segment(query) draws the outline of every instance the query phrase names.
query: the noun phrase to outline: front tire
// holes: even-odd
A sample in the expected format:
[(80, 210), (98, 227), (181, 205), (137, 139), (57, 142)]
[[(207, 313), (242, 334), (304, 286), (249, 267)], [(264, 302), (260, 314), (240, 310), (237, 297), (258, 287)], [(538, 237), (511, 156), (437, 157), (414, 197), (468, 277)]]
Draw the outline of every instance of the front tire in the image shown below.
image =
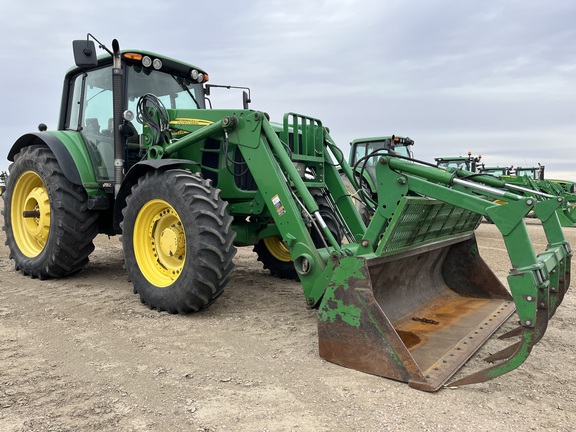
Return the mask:
[(220, 198), (218, 189), (212, 187), (211, 182), (185, 170), (174, 169), (166, 171), (152, 171), (143, 176), (133, 188), (123, 211), (122, 238), (126, 267), (136, 293), (140, 295), (141, 301), (151, 308), (172, 313), (187, 313), (197, 311), (213, 302), (223, 291), (233, 267), (232, 259), (236, 251), (233, 245), (235, 233), (231, 228), (232, 218), (226, 211), (227, 203)]
[(17, 269), (30, 276), (42, 279), (64, 277), (80, 271), (88, 262), (88, 257), (94, 249), (93, 240), (98, 233), (97, 214), (89, 210), (87, 206), (88, 197), (83, 187), (74, 184), (67, 180), (51, 150), (47, 147), (35, 145), (24, 148), (16, 155), (7, 180), (6, 191), (2, 196), (5, 204), (4, 213), (4, 228), (10, 253), (10, 258), (14, 260)]

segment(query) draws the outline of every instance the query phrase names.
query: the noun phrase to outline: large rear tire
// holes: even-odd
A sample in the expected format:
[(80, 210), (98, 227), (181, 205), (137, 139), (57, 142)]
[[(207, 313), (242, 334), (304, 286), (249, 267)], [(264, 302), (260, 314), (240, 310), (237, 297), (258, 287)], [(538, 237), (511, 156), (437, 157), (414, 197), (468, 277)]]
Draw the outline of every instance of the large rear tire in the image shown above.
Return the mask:
[[(253, 250), (258, 256), (258, 260), (262, 262), (264, 269), (268, 269), (271, 276), (286, 279), (300, 280), (296, 270), (289, 250), (280, 237), (269, 237), (260, 240), (255, 246)], [(310, 191), (318, 205), (320, 214), (336, 240), (340, 243), (343, 236), (342, 230), (338, 223), (337, 218), (327, 200), (323, 195), (320, 189), (313, 189)], [(312, 241), (317, 248), (323, 248), (325, 244), (324, 236), (314, 229), (311, 232)]]
[(366, 226), (370, 223), (371, 217), (371, 212), (367, 205), (359, 198), (360, 193), (352, 184), (348, 178), (345, 174), (341, 174), (341, 179), (346, 189), (352, 200), (354, 205), (360, 216), (362, 220)]
[(226, 211), (227, 203), (220, 198), (218, 189), (212, 187), (211, 182), (185, 170), (173, 169), (166, 171), (152, 171), (143, 176), (133, 188), (123, 211), (122, 238), (126, 267), (134, 288), (134, 292), (139, 294), (142, 302), (155, 309), (172, 313), (187, 313), (197, 311), (211, 303), (222, 294), (233, 267), (232, 259), (236, 251), (233, 245), (235, 233), (231, 228), (232, 218)]
[(14, 260), (17, 269), (30, 276), (42, 279), (64, 277), (80, 271), (88, 262), (88, 257), (94, 249), (93, 240), (98, 233), (97, 220), (98, 215), (87, 207), (88, 197), (83, 187), (74, 184), (67, 180), (51, 150), (47, 147), (34, 145), (24, 148), (16, 155), (7, 180), (6, 191), (2, 196), (4, 200), (4, 228), (10, 253), (10, 258)]
[(280, 237), (275, 236), (262, 239), (255, 245), (253, 251), (258, 255), (258, 261), (262, 262), (263, 268), (269, 270), (271, 276), (283, 279), (299, 280), (299, 277), (294, 266), (289, 250)]

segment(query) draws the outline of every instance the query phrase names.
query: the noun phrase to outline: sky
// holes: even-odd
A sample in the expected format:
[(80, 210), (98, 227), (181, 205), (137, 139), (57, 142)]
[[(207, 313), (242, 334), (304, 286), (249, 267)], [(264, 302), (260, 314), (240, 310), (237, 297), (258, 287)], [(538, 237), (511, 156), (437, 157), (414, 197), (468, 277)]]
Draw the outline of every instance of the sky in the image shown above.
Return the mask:
[[(435, 157), (480, 154), (485, 165), (546, 166), (546, 177), (576, 181), (576, 2), (572, 0), (451, 0), (320, 0), (213, 0), (209, 2), (105, 0), (0, 0), (0, 53), (2, 100), (0, 107), (0, 171), (8, 168), (7, 154), (12, 144), (24, 133), (36, 131), (40, 122), (56, 129), (64, 74), (73, 64), (72, 40), (85, 38), (89, 32), (109, 47), (115, 38), (121, 47), (156, 52), (199, 66), (209, 73), (211, 83), (250, 87), (252, 100), (251, 108), (267, 112), (273, 121), (281, 121), (284, 112), (296, 112), (320, 119), (347, 155), (351, 139), (394, 134), (413, 138), (416, 158), (433, 163)], [(240, 93), (230, 93), (218, 100), (218, 108), (240, 108), (242, 101)]]

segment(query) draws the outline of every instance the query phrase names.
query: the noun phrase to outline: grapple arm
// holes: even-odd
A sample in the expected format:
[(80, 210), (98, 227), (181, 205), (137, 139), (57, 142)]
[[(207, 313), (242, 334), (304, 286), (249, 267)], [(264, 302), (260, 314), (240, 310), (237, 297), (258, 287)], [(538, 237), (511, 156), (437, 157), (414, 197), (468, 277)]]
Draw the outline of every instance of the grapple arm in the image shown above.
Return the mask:
[[(520, 335), (520, 341), (487, 359), (498, 362), (488, 368), (449, 384), (458, 385), (481, 382), (509, 372), (521, 364), (544, 333), (548, 322), (568, 287), (571, 251), (563, 236), (555, 211), (560, 204), (557, 200), (538, 201), (499, 188), (491, 179), (484, 183), (481, 178), (462, 179), (453, 173), (411, 163), (392, 157), (383, 157), (376, 169), (378, 188), (378, 207), (355, 256), (364, 263), (347, 277), (336, 270), (320, 310), (319, 326), (321, 355), (334, 362), (372, 373), (406, 381), (416, 388), (432, 391), (442, 386), (507, 319), (517, 309), (521, 326), (509, 335)], [(497, 280), (479, 256), (474, 233), (482, 215), (490, 216), (502, 234), (512, 266), (508, 279), (510, 293)], [(549, 244), (545, 252), (536, 255), (523, 219), (533, 208), (542, 222)], [(343, 317), (355, 316), (350, 311), (355, 310), (358, 324), (353, 331), (350, 325), (343, 325)], [(499, 205), (493, 202), (494, 197), (509, 204)], [(355, 266), (351, 259), (346, 259), (346, 266)], [(358, 340), (368, 340), (363, 349)], [(353, 347), (346, 351), (347, 342)]]
[[(505, 356), (501, 362), (475, 374), (452, 383), (454, 385), (484, 381), (514, 369), (526, 359), (535, 343), (539, 341), (545, 332), (548, 321), (562, 300), (569, 281), (571, 252), (569, 244), (565, 241), (556, 212), (563, 202), (562, 198), (543, 201), (536, 201), (531, 198), (493, 191), (509, 204), (495, 206), (485, 199), (483, 216), (488, 214), (502, 233), (512, 265), (508, 280), (520, 320), (522, 339), (510, 349), (503, 350), (502, 357), (497, 353), (491, 356), (491, 361)], [(446, 201), (465, 207), (467, 202), (478, 200), (474, 195), (480, 189), (484, 194), (491, 191), (483, 185), (479, 187), (478, 183), (470, 180), (453, 179), (443, 181), (447, 187), (456, 182), (461, 190), (470, 197), (457, 196), (450, 200), (445, 191), (453, 191), (450, 187), (441, 193), (430, 193), (429, 187), (423, 187), (422, 179), (414, 174), (410, 181), (414, 186), (413, 191), (432, 197), (442, 196)], [(548, 241), (548, 245), (545, 252), (535, 256), (523, 218), (533, 206), (537, 216), (541, 221)], [(413, 164), (407, 167), (405, 162), (392, 159), (383, 159), (382, 164), (388, 162), (393, 170), (399, 170), (398, 165), (403, 164), (403, 168), (411, 170), (421, 168)]]

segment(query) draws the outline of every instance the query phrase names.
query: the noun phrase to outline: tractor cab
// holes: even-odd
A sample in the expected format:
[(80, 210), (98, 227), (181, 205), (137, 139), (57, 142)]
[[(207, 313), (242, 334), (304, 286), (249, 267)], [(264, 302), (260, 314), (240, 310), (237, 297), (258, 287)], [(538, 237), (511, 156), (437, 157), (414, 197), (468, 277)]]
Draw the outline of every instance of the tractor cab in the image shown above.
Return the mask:
[(393, 135), (392, 136), (361, 138), (353, 140), (350, 145), (349, 165), (353, 168), (358, 175), (362, 177), (365, 184), (373, 191), (375, 190), (375, 167), (380, 156), (387, 153), (397, 155), (408, 158), (413, 158), (412, 146), (414, 145), (414, 141), (407, 137), (401, 137)]
[[(162, 106), (157, 108), (176, 110), (205, 108), (205, 93), (203, 84), (209, 79), (207, 73), (201, 69), (157, 54), (144, 51), (132, 50), (113, 52), (96, 57), (93, 41), (74, 41), (74, 50), (77, 66), (68, 71), (65, 80), (62, 109), (59, 125), (59, 130), (80, 132), (85, 142), (99, 184), (111, 184), (115, 179), (115, 160), (121, 160), (123, 171), (127, 170), (144, 156), (143, 147), (139, 141), (143, 131), (142, 119), (136, 118), (134, 114), (138, 112), (138, 104), (142, 97), (148, 94), (154, 95)], [(159, 124), (159, 130), (168, 129), (168, 124)], [(117, 111), (120, 118), (113, 118)]]
[(495, 166), (482, 166), (480, 169), (480, 173), (483, 174), (488, 174), (498, 176), (508, 176), (512, 175), (514, 171), (514, 167), (513, 166), (509, 167)]
[(468, 152), (467, 157), (458, 156), (456, 157), (439, 157), (435, 158), (436, 163), (437, 167), (444, 169), (463, 169), (467, 171), (473, 172), (477, 172), (480, 167), (481, 155), (476, 156), (478, 157), (473, 157), (471, 152)]
[(519, 177), (521, 176), (525, 176), (533, 180), (544, 180), (544, 171), (545, 167), (541, 165), (537, 167), (517, 167), (515, 170), (515, 175)]
[[(376, 151), (383, 150), (392, 153), (407, 157), (412, 158), (413, 154), (411, 149), (415, 142), (409, 138), (392, 135), (385, 137), (363, 138), (352, 140), (351, 145), (349, 162), (352, 167), (361, 159)], [(374, 166), (375, 161), (367, 162)]]

